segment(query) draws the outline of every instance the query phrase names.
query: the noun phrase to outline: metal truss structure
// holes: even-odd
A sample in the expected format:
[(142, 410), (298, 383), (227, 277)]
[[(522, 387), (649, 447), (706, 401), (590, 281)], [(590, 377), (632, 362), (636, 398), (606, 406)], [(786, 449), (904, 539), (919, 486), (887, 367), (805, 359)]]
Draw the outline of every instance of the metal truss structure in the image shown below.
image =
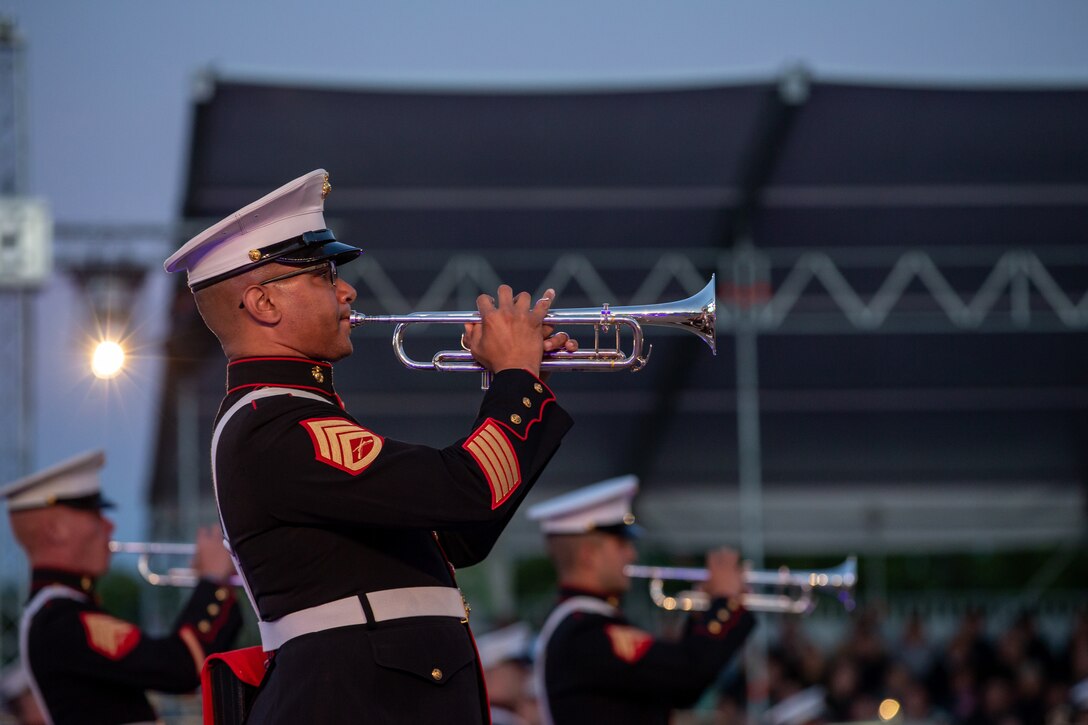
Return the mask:
[[(472, 254), (412, 254), (410, 259), (387, 253), (368, 255), (342, 271), (370, 303), (389, 313), (471, 307), (478, 290), (494, 289), (505, 279), (502, 273), (533, 266), (542, 277), (540, 289), (555, 288), (559, 298), (635, 305), (662, 301), (670, 289), (678, 288), (691, 295), (707, 283), (702, 269), (717, 271), (719, 335), (750, 328), (762, 334), (890, 333), (979, 332), (1074, 332), (1088, 330), (1088, 259), (1078, 258), (1079, 250), (914, 250), (750, 250), (718, 251), (705, 249), (593, 253), (571, 252), (552, 257), (550, 264), (529, 253), (518, 259)], [(445, 259), (421, 295), (412, 295), (397, 286), (400, 271), (428, 259)], [(628, 283), (634, 273), (643, 275), (632, 293), (620, 294), (614, 281), (619, 273)], [(964, 276), (980, 280), (970, 289), (963, 283)], [(1072, 278), (1073, 285), (1058, 281)]]

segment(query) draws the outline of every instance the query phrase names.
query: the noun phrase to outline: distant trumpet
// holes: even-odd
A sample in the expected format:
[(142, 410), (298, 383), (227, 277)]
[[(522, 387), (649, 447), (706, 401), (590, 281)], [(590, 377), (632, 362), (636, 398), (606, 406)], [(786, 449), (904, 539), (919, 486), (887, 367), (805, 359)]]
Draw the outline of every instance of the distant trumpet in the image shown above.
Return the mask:
[[(662, 326), (685, 330), (699, 336), (716, 354), (716, 317), (715, 278), (713, 274), (707, 285), (696, 295), (680, 301), (641, 306), (611, 307), (606, 303), (599, 307), (550, 310), (543, 323), (552, 326), (590, 325), (594, 330), (593, 348), (573, 352), (559, 351), (549, 353), (541, 363), (542, 371), (558, 371), (613, 372), (623, 370), (640, 370), (648, 361), (652, 346), (643, 347), (643, 326)], [(477, 311), (437, 312), (416, 312), (399, 316), (369, 316), (353, 310), (350, 315), (351, 327), (377, 323), (395, 324), (392, 341), (395, 356), (406, 367), (416, 370), (435, 370), (443, 372), (487, 372), (467, 350), (446, 350), (437, 352), (429, 362), (412, 359), (404, 350), (404, 339), (409, 326), (425, 324), (461, 325), (481, 320)], [(620, 348), (620, 330), (624, 326), (632, 331), (631, 353)], [(601, 333), (615, 332), (615, 345), (611, 347), (602, 346)]]
[[(776, 570), (747, 570), (744, 576), (746, 583), (754, 587), (776, 588), (790, 592), (769, 593), (762, 591), (746, 592), (743, 596), (744, 605), (748, 610), (777, 613), (809, 614), (816, 607), (813, 591), (823, 591), (834, 594), (842, 606), (849, 611), (854, 609), (853, 591), (857, 581), (857, 568), (856, 557), (850, 556), (841, 564), (830, 569), (809, 571), (793, 571), (784, 566)], [(709, 608), (710, 598), (706, 592), (691, 590), (668, 595), (664, 591), (664, 581), (702, 582), (708, 579), (708, 571), (703, 568), (683, 568), (628, 565), (624, 572), (630, 578), (650, 579), (650, 595), (655, 605), (667, 610), (704, 611)]]
[[(200, 576), (195, 570), (189, 567), (172, 567), (161, 573), (153, 570), (150, 564), (151, 557), (185, 556), (192, 557), (196, 550), (195, 544), (189, 543), (120, 542), (109, 541), (110, 552), (137, 555), (137, 569), (142, 577), (149, 583), (156, 586), (193, 587), (199, 582)], [(242, 586), (241, 577), (236, 575), (230, 578), (231, 585)]]

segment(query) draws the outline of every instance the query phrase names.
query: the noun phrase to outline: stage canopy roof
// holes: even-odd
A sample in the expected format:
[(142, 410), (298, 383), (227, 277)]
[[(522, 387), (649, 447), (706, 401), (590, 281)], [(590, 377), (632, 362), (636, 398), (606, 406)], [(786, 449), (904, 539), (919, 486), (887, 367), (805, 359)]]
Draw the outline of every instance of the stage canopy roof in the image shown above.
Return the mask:
[[(325, 218), (340, 239), (363, 246), (365, 255), (341, 272), (360, 292), (355, 308), (373, 314), (472, 308), (475, 296), (503, 282), (534, 293), (556, 286), (561, 307), (644, 305), (686, 298), (716, 274), (719, 321), (717, 357), (692, 335), (649, 327), (653, 356), (638, 374), (556, 374), (551, 383), (578, 423), (539, 485), (542, 496), (630, 471), (641, 475), (646, 502), (683, 489), (719, 503), (736, 494), (742, 450), (756, 453), (766, 494), (799, 501), (796, 516), (768, 522), (768, 550), (805, 524), (808, 505), (830, 491), (848, 509), (864, 490), (1022, 492), (1045, 486), (1065, 496), (1042, 496), (982, 528), (1014, 546), (1056, 540), (1083, 530), (1088, 428), (1088, 143), (1088, 88), (883, 85), (814, 79), (799, 70), (780, 77), (694, 86), (555, 89), (346, 87), (211, 77), (193, 108), (191, 147), (182, 214), (185, 230), (195, 232), (295, 177), (322, 166), (332, 174)], [(476, 376), (405, 371), (389, 354), (389, 328), (357, 331), (356, 355), (337, 365), (337, 387), (354, 415), (382, 434), (442, 446), (466, 434), (480, 397)], [(223, 386), (223, 357), (179, 285), (154, 480), (157, 506), (176, 500), (179, 475), (210, 491), (206, 441)], [(418, 358), (457, 345), (457, 331), (432, 328), (413, 337)], [(721, 520), (689, 510), (684, 529), (728, 538)], [(758, 437), (738, 432), (738, 399), (758, 402)], [(178, 456), (178, 420), (196, 441), (196, 448)], [(833, 549), (840, 528), (807, 545)], [(872, 496), (855, 517), (861, 522), (883, 499)]]

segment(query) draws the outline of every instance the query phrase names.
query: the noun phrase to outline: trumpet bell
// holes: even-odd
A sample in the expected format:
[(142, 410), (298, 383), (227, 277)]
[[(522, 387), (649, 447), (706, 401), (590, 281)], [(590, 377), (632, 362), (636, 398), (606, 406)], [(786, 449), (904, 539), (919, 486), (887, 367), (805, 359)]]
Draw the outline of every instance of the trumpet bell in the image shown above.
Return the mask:
[(694, 334), (705, 342), (716, 355), (716, 275), (712, 274), (708, 283), (696, 294), (678, 301), (637, 306), (610, 307), (606, 304), (599, 308), (574, 308), (551, 311), (546, 319), (547, 324), (562, 323), (569, 320), (593, 319), (595, 315), (599, 317), (599, 323), (587, 323), (609, 325), (609, 318), (631, 318), (643, 326), (657, 326), (683, 330)]

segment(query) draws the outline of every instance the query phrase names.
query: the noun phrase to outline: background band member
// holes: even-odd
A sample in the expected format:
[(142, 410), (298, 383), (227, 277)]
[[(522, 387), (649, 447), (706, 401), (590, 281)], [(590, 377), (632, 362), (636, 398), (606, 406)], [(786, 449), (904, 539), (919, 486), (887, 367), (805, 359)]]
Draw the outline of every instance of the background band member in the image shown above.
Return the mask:
[(492, 725), (535, 725), (538, 721), (538, 707), (532, 681), (532, 658), (533, 635), (528, 625), (522, 621), (477, 636), (477, 646), (486, 681)]
[(637, 559), (633, 538), (638, 532), (630, 505), (639, 485), (636, 477), (628, 476), (585, 487), (530, 508), (529, 518), (539, 521), (559, 579), (559, 602), (543, 625), (537, 647), (536, 670), (544, 723), (559, 725), (612, 722), (667, 724), (673, 708), (690, 707), (743, 645), (756, 620), (740, 603), (745, 584), (737, 552), (725, 548), (707, 553), (709, 577), (703, 589), (712, 597), (709, 611), (692, 613), (679, 641), (664, 641), (629, 623), (620, 609), (620, 599), (630, 586), (623, 568)]
[(526, 292), (515, 297), (508, 286), (478, 300), (482, 322), (466, 325), (464, 341), (477, 360), (495, 376), (465, 437), (442, 449), (388, 439), (348, 412), (334, 389), (332, 363), (352, 353), (349, 316), (356, 290), (337, 271), (362, 251), (337, 241), (323, 220), (324, 201), (331, 188), (326, 172), (318, 169), (289, 183), (195, 236), (164, 264), (168, 271), (186, 271), (202, 318), (218, 338), (228, 359), (227, 390), (213, 434), (213, 474), (222, 521), (259, 617), (263, 650), (275, 654), (247, 722), (396, 723), (418, 722), (487, 723), (487, 704), (465, 605), (454, 578), (454, 568), (482, 561), (559, 445), (572, 423), (538, 375), (545, 350), (575, 348), (573, 341), (542, 324), (553, 293), (533, 304)]
[(155, 637), (101, 609), (95, 591), (96, 580), (107, 571), (110, 559), (109, 542), (114, 525), (101, 511), (111, 505), (100, 496), (99, 471), (106, 459), (100, 450), (79, 456), (4, 487), (12, 529), (32, 566), (30, 596), (20, 626), (21, 657), (38, 705), (53, 724), (130, 723), (153, 721), (157, 717), (145, 693), (146, 689), (181, 694), (196, 689), (205, 655), (228, 648), (241, 627), (241, 616), (231, 589), (223, 584), (235, 570), (217, 529), (198, 532), (193, 567), (202, 577), (167, 637)]

